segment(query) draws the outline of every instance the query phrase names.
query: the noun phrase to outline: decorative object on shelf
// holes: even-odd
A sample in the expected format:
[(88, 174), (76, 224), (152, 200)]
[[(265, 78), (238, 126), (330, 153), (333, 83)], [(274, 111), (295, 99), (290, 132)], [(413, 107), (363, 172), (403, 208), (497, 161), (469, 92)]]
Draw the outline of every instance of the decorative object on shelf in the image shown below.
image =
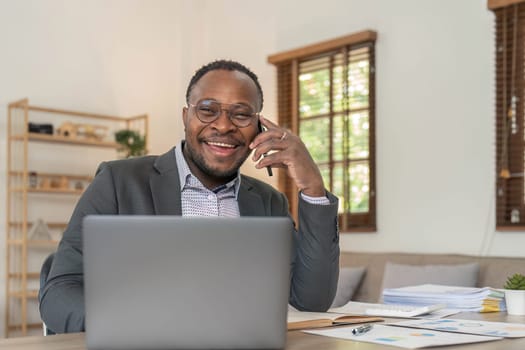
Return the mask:
[(32, 133), (48, 134), (52, 135), (53, 134), (53, 130), (54, 128), (52, 124), (47, 123), (43, 123), (41, 124), (29, 122), (28, 125), (28, 131)]
[(34, 240), (51, 240), (53, 239), (50, 231), (49, 228), (42, 218), (38, 218), (33, 224), (31, 228), (28, 233), (28, 235), (29, 239)]
[(59, 178), (53, 177), (50, 180), (50, 187), (54, 189), (60, 189), (61, 187), (61, 182)]
[(38, 179), (37, 172), (33, 171), (29, 173), (29, 184), (30, 188), (36, 188), (38, 185)]
[(85, 138), (94, 140), (98, 141), (102, 141), (106, 136), (108, 128), (105, 126), (98, 125), (82, 124), (76, 124), (77, 134), (77, 135)]
[(146, 146), (146, 137), (142, 136), (136, 131), (127, 129), (123, 129), (115, 133), (115, 141), (121, 145), (119, 149), (120, 152), (125, 152), (125, 158), (145, 155), (147, 153)]
[(508, 315), (525, 315), (525, 276), (519, 273), (516, 273), (508, 278), (504, 287), (505, 298), (507, 310)]
[(62, 189), (68, 189), (69, 187), (69, 181), (67, 177), (65, 176), (61, 176), (59, 180), (59, 188)]
[(82, 190), (84, 189), (84, 185), (82, 181), (77, 181), (75, 184), (74, 188), (77, 190)]
[(75, 125), (71, 122), (65, 122), (61, 124), (61, 125), (57, 130), (57, 134), (60, 136), (75, 138), (77, 137), (77, 129)]
[(57, 134), (60, 136), (74, 138), (80, 138), (92, 140), (97, 141), (102, 141), (106, 137), (107, 133), (108, 127), (101, 125), (97, 125), (80, 123), (64, 122), (57, 130)]
[(45, 187), (48, 188), (57, 189), (61, 190), (65, 190), (69, 189), (69, 180), (67, 176), (50, 176), (52, 177), (48, 177), (49, 183), (49, 187)]
[(41, 179), (39, 186), (40, 189), (48, 189), (52, 188), (52, 184), (50, 179), (45, 177)]

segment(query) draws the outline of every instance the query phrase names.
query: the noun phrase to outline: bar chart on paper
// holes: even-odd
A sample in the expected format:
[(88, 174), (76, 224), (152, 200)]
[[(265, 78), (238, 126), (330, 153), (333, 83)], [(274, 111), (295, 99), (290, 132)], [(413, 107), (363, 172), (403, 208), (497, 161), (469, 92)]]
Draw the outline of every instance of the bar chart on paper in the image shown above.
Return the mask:
[(389, 325), (408, 327), (441, 331), (463, 333), (501, 337), (512, 338), (518, 338), (525, 337), (525, 324), (499, 322), (477, 321), (457, 319), (439, 319), (437, 320), (414, 320), (389, 323)]

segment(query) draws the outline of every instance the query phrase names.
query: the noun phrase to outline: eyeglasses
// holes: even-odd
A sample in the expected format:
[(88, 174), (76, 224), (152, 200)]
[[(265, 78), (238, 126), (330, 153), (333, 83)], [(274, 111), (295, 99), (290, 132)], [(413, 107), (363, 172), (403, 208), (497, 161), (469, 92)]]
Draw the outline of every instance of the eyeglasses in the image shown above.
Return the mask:
[[(249, 126), (258, 115), (250, 106), (239, 104), (222, 104), (213, 100), (202, 100), (195, 104), (188, 103), (189, 106), (193, 107), (199, 120), (204, 123), (211, 123), (218, 119), (222, 112), (224, 110), (232, 123), (237, 127), (241, 128)], [(226, 109), (221, 106), (230, 106)]]

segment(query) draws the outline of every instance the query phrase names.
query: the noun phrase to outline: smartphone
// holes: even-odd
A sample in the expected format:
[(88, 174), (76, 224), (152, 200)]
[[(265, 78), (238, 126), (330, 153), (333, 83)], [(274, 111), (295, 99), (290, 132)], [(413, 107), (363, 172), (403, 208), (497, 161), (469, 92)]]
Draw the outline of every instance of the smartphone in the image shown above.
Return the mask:
[[(262, 125), (259, 119), (258, 121), (258, 133), (261, 133), (266, 130), (265, 129)], [(271, 167), (270, 166), (266, 166), (267, 170), (269, 176), (273, 176), (273, 172)], [(267, 156), (265, 155), (267, 154), (263, 154), (263, 157)]]

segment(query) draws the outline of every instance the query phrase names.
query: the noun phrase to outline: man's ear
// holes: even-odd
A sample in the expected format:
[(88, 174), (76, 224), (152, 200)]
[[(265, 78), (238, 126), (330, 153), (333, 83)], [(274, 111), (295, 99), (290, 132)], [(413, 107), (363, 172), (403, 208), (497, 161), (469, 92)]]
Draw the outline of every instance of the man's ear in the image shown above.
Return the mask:
[(184, 127), (186, 130), (187, 125), (188, 113), (188, 109), (187, 107), (183, 107), (182, 114), (182, 119), (183, 121)]

